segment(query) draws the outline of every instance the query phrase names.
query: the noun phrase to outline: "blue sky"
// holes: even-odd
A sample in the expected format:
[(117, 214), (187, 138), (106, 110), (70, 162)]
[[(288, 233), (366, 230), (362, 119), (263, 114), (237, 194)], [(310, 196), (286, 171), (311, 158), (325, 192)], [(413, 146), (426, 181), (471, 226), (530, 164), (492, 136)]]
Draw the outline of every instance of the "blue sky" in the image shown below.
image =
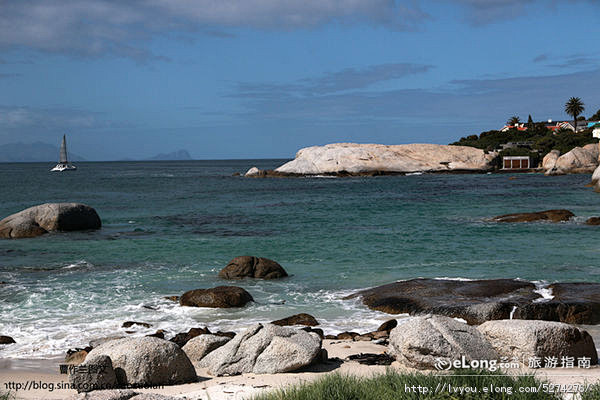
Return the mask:
[(132, 0), (127, 2), (103, 0), (58, 1), (30, 0), (0, 0), (0, 144), (40, 141), (57, 145), (62, 134), (67, 132), (71, 150), (91, 160), (142, 158), (183, 148), (199, 159), (290, 157), (301, 147), (343, 141), (394, 144), (416, 142), (449, 143), (463, 136), (501, 127), (510, 116), (519, 115), (524, 121), (530, 113), (535, 120), (568, 119), (562, 108), (569, 96), (582, 97), (588, 117), (600, 108), (600, 0), (287, 0)]

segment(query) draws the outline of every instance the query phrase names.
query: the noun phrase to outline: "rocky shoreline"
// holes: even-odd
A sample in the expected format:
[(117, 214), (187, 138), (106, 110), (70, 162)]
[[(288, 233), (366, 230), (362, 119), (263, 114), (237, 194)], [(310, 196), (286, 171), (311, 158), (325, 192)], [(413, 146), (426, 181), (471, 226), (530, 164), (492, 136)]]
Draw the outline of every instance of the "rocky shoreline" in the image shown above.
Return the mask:
[(557, 175), (591, 173), (599, 166), (600, 153), (598, 144), (590, 144), (583, 147), (576, 147), (564, 154), (554, 150), (544, 156), (541, 167), (522, 170), (501, 170), (496, 165), (498, 154), (467, 146), (423, 144), (387, 145), (375, 144), (335, 143), (322, 146), (315, 146), (304, 148), (298, 151), (294, 159), (273, 170), (262, 170), (255, 167), (250, 168), (243, 176), (253, 178), (321, 176), (348, 177), (419, 174), (424, 173), (446, 173), (457, 174), (499, 172), (499, 173), (538, 172), (548, 175)]

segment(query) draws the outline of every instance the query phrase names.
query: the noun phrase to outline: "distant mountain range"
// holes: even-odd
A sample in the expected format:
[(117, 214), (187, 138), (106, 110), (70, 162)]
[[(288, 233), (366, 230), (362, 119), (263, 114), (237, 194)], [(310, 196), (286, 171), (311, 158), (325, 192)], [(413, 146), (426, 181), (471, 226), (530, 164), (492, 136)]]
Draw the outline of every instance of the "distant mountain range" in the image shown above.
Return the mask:
[(191, 156), (190, 155), (187, 150), (179, 150), (169, 153), (161, 153), (157, 155), (150, 158), (145, 159), (147, 160), (192, 160)]
[[(57, 162), (59, 157), (59, 147), (49, 144), (41, 142), (29, 143), (31, 144), (17, 143), (13, 143), (0, 145), (0, 162)], [(170, 153), (161, 153), (149, 158), (144, 159), (145, 161), (172, 160), (193, 160), (187, 150), (178, 150)], [(87, 160), (83, 157), (70, 151), (68, 153), (69, 160), (74, 162)], [(128, 158), (121, 161), (134, 161), (136, 160)]]
[[(0, 145), (0, 162), (57, 162), (59, 158), (59, 147), (41, 142), (37, 142), (28, 144), (20, 143), (13, 143)], [(69, 161), (85, 161), (85, 158), (69, 151)]]

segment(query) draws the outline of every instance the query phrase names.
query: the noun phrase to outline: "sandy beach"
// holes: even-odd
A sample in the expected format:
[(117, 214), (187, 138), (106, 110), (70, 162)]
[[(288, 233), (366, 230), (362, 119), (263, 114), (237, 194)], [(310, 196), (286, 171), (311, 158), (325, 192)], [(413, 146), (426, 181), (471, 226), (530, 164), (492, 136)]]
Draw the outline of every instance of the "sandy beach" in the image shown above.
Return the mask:
[[(196, 383), (168, 386), (162, 388), (136, 389), (137, 392), (154, 393), (192, 400), (219, 400), (248, 399), (262, 392), (280, 389), (290, 386), (312, 381), (330, 373), (338, 373), (364, 377), (385, 373), (387, 368), (392, 368), (400, 372), (419, 372), (395, 362), (389, 367), (378, 365), (364, 365), (357, 362), (347, 360), (348, 356), (364, 353), (380, 354), (386, 351), (388, 347), (370, 342), (357, 342), (349, 340), (323, 340), (323, 348), (327, 350), (330, 361), (313, 366), (297, 372), (276, 374), (245, 374), (228, 377), (211, 377), (204, 368), (196, 368), (199, 379)], [(4, 388), (6, 384), (13, 382), (24, 383), (30, 381), (47, 385), (47, 389), (21, 390), (15, 393), (18, 399), (66, 399), (76, 395), (76, 391), (69, 389), (58, 389), (50, 391), (49, 386), (57, 387), (68, 382), (67, 375), (60, 374), (58, 365), (62, 360), (5, 360), (0, 360), (0, 387)], [(600, 367), (594, 366), (589, 369), (541, 369), (535, 370), (527, 368), (504, 371), (511, 374), (534, 374), (550, 383), (563, 385), (574, 384), (590, 384), (600, 381)], [(436, 374), (444, 374), (444, 372), (428, 371), (421, 372)]]

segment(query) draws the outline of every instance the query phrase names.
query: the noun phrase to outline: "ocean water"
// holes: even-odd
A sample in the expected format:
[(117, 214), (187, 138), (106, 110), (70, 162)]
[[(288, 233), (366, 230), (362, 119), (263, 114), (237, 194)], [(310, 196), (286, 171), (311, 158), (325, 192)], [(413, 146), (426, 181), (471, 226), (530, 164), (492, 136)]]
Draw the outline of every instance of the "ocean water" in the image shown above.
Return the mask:
[[(537, 174), (424, 175), (351, 178), (247, 179), (231, 175), (251, 167), (274, 168), (286, 160), (78, 163), (79, 170), (72, 173), (49, 173), (50, 164), (4, 164), (0, 170), (0, 217), (46, 202), (80, 201), (94, 207), (103, 220), (101, 231), (49, 234), (34, 239), (0, 240), (0, 280), (8, 283), (0, 286), (0, 335), (10, 335), (19, 343), (0, 349), (0, 357), (39, 358), (64, 353), (69, 347), (84, 346), (92, 339), (115, 335), (127, 335), (121, 324), (129, 319), (153, 324), (150, 329), (137, 328), (137, 336), (165, 328), (171, 335), (200, 325), (214, 330), (238, 330), (257, 321), (270, 321), (304, 311), (317, 317), (327, 334), (347, 330), (368, 331), (391, 316), (366, 309), (358, 300), (341, 300), (355, 290), (415, 277), (488, 278), (517, 278), (544, 283), (559, 281), (600, 281), (599, 250), (600, 227), (584, 226), (585, 218), (600, 214), (600, 195), (585, 187), (590, 175), (547, 177)], [(257, 302), (241, 309), (221, 310), (183, 307), (162, 298), (189, 290), (227, 284), (216, 275), (234, 256), (253, 255), (271, 258), (281, 263), (292, 277), (275, 281), (244, 280), (232, 283), (249, 291)], [(484, 220), (498, 214), (566, 207), (577, 215), (574, 221), (564, 223), (494, 224)]]

